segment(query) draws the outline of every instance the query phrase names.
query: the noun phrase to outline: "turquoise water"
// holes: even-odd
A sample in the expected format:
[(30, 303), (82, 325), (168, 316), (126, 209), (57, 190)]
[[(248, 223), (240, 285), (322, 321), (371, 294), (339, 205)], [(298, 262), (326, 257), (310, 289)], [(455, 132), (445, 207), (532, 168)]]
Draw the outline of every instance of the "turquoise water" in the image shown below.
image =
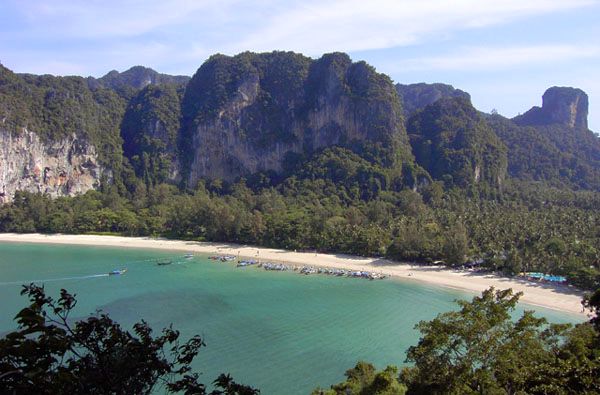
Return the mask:
[[(133, 323), (143, 318), (158, 329), (173, 323), (186, 339), (195, 334), (202, 335), (207, 345), (195, 360), (196, 371), (201, 371), (204, 382), (209, 383), (221, 372), (228, 372), (238, 381), (260, 388), (263, 394), (305, 394), (318, 385), (327, 386), (341, 380), (346, 369), (353, 367), (357, 360), (372, 361), (378, 368), (390, 364), (403, 365), (406, 349), (418, 340), (418, 333), (412, 328), (420, 320), (429, 320), (441, 312), (455, 308), (454, 299), (473, 297), (468, 293), (409, 282), (391, 281), (372, 281), (315, 275), (303, 276), (293, 273), (269, 272), (256, 268), (235, 268), (235, 264), (210, 262), (206, 257), (197, 257), (182, 264), (158, 266), (151, 259), (174, 257), (176, 253), (163, 251), (93, 247), (0, 243), (0, 333), (14, 329), (13, 317), (27, 301), (19, 295), (20, 284), (43, 280), (49, 295), (56, 296), (62, 287), (78, 296), (77, 314), (82, 317), (101, 309), (129, 329)], [(575, 322), (579, 318), (567, 314), (536, 308), (539, 313), (554, 322)], [(129, 271), (123, 276), (105, 276), (109, 271), (126, 267)]]

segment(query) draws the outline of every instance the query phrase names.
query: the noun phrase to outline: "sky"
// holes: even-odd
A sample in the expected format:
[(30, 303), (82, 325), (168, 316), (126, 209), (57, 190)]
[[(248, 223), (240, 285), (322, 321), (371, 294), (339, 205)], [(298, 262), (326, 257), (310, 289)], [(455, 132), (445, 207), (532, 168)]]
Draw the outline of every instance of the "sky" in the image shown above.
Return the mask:
[(590, 105), (589, 125), (591, 130), (600, 131), (600, 0), (347, 0), (343, 1), (311, 0), (288, 1), (256, 0), (243, 1), (237, 0), (96, 0), (78, 1), (56, 0), (0, 0), (0, 63), (14, 71), (39, 74), (101, 76), (114, 69), (123, 71), (135, 65), (144, 65), (163, 73), (192, 75), (209, 56), (216, 53), (232, 55), (245, 51), (291, 50), (316, 58), (325, 53), (337, 51), (348, 52), (354, 61), (364, 60), (399, 83), (440, 82), (451, 84), (470, 93), (475, 106), (486, 113), (494, 109), (504, 116), (512, 117), (542, 103), (541, 96), (550, 86), (571, 86), (581, 88), (588, 94)]

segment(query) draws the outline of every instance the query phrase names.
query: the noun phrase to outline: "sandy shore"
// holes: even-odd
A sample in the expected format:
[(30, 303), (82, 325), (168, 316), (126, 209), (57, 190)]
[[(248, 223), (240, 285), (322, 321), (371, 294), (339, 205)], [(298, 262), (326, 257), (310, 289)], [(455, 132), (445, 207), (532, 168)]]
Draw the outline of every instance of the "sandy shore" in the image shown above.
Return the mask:
[(408, 281), (415, 281), (479, 293), (491, 286), (501, 289), (509, 288), (523, 292), (521, 302), (579, 315), (583, 318), (581, 303), (582, 293), (570, 287), (558, 287), (491, 275), (484, 275), (466, 271), (455, 271), (440, 267), (423, 266), (400, 263), (378, 258), (368, 258), (337, 254), (326, 254), (290, 251), (231, 244), (183, 241), (149, 238), (87, 235), (0, 234), (0, 241), (11, 242), (107, 246), (118, 247), (141, 248), (193, 252), (207, 254), (228, 254), (256, 258), (266, 261), (283, 262), (300, 265), (307, 265), (334, 268), (378, 272)]

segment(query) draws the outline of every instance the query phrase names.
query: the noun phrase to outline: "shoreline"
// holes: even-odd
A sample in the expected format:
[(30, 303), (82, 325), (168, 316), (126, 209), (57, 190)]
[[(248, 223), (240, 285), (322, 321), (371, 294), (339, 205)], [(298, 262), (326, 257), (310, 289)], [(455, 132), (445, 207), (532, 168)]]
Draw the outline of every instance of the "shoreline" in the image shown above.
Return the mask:
[(177, 251), (206, 254), (233, 255), (245, 258), (251, 258), (290, 264), (381, 273), (405, 281), (412, 281), (477, 293), (479, 293), (493, 285), (496, 289), (512, 288), (515, 292), (523, 292), (520, 302), (576, 315), (583, 319), (587, 315), (582, 311), (581, 300), (584, 293), (574, 288), (529, 282), (524, 279), (512, 278), (466, 271), (455, 270), (440, 266), (424, 266), (392, 261), (381, 258), (369, 258), (340, 254), (328, 254), (288, 251), (284, 250), (226, 243), (186, 241), (144, 237), (104, 236), (99, 235), (31, 234), (0, 233), (0, 242), (81, 245), (149, 249)]

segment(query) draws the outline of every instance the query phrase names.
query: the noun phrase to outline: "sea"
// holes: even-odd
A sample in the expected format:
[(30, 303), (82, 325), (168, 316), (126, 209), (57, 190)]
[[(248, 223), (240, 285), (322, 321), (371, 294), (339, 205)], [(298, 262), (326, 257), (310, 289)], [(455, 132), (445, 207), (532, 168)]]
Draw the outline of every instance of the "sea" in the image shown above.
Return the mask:
[[(62, 287), (77, 296), (78, 302), (73, 317), (84, 318), (99, 311), (105, 312), (129, 330), (134, 323), (144, 319), (157, 331), (172, 324), (181, 334), (184, 340), (198, 333), (206, 343), (192, 365), (207, 385), (221, 373), (228, 373), (237, 381), (260, 389), (262, 394), (309, 394), (317, 385), (325, 388), (344, 379), (344, 372), (363, 359), (382, 369), (389, 364), (404, 366), (407, 347), (417, 343), (420, 334), (414, 328), (419, 321), (432, 319), (439, 313), (457, 309), (455, 299), (471, 299), (475, 294), (398, 279), (372, 280), (336, 277), (315, 274), (306, 276), (293, 272), (269, 272), (257, 267), (236, 268), (235, 263), (221, 263), (196, 254), (192, 259), (185, 259), (183, 252), (123, 248), (12, 243), (0, 243), (0, 336), (17, 327), (13, 318), (28, 302), (20, 293), (23, 284), (43, 284), (48, 294), (57, 298)], [(554, 323), (582, 322), (579, 316), (522, 304), (515, 314), (520, 315), (524, 309), (532, 310)], [(108, 275), (109, 271), (127, 269), (124, 275)], [(169, 261), (173, 264), (157, 265), (161, 261)]]

